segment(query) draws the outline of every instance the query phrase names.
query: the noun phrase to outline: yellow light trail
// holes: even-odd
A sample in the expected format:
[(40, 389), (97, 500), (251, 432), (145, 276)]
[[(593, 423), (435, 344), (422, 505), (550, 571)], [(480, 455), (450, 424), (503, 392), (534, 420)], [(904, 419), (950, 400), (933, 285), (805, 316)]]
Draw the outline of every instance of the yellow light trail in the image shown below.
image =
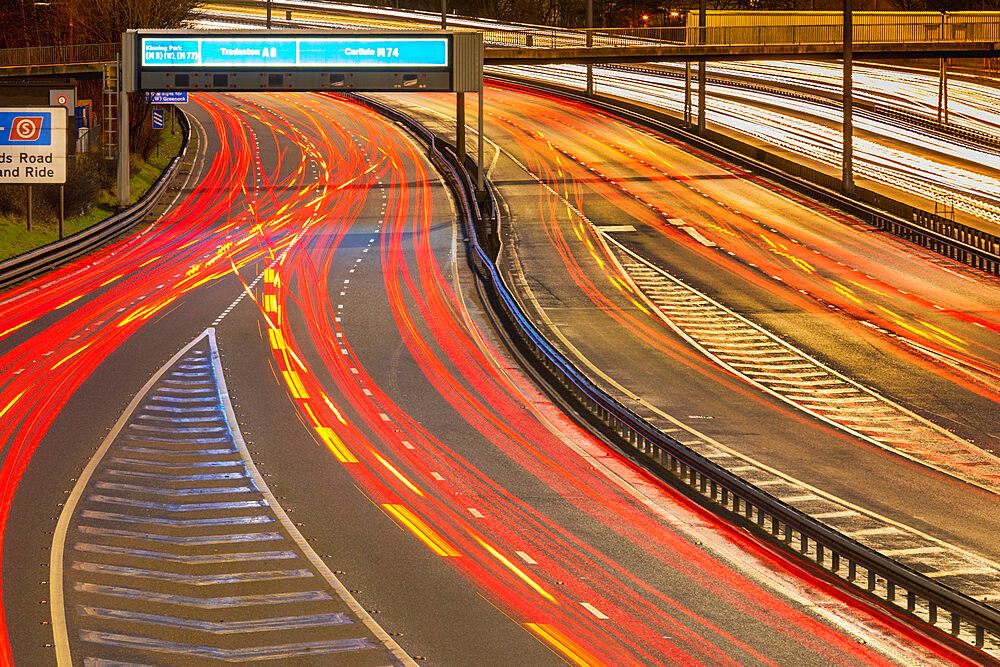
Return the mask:
[(550, 624), (538, 623), (526, 623), (525, 626), (552, 646), (574, 664), (584, 667), (597, 667), (604, 664), (563, 633)]
[(84, 346), (67, 355), (61, 360), (52, 366), (52, 370), (54, 370), (62, 365), (85, 350), (89, 346)]
[(290, 370), (282, 370), (282, 373), (289, 388), (294, 398), (299, 399), (306, 399), (310, 397), (300, 378), (298, 372)]
[(532, 588), (541, 595), (554, 604), (559, 604), (555, 598), (512, 562), (491, 546), (478, 537), (475, 537), (476, 541), (504, 565), (524, 581)]
[(359, 461), (356, 457), (331, 428), (322, 426), (314, 426), (317, 433), (324, 442), (328, 448), (341, 463), (358, 463)]
[(406, 507), (398, 504), (383, 504), (383, 508), (437, 554), (443, 557), (458, 557), (463, 555), (441, 537), (422, 520)]
[(423, 492), (411, 482), (391, 464), (376, 452), (372, 450), (373, 454), (380, 462), (385, 467), (398, 479), (402, 482), (415, 493), (420, 496), (424, 496)]
[(5, 413), (23, 396), (26, 390), (21, 392), (10, 401), (0, 412), (0, 418), (2, 418)]

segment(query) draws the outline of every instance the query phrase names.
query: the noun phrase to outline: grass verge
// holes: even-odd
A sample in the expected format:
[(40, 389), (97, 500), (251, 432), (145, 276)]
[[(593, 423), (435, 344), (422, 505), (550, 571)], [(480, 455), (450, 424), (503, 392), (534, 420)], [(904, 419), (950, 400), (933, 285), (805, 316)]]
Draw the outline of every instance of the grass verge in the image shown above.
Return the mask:
[[(0, 216), (0, 261), (25, 253), (58, 240), (58, 219), (40, 219), (37, 215), (32, 222), (32, 229), (27, 231), (25, 217)], [(158, 156), (156, 151), (132, 173), (130, 181), (130, 203), (134, 203), (144, 196), (169, 163), (171, 159), (179, 153), (183, 138), (180, 126), (175, 124), (173, 134), (167, 129), (161, 132)], [(117, 196), (112, 190), (102, 190), (93, 206), (86, 214), (65, 218), (64, 237), (85, 229), (113, 215), (117, 208)]]

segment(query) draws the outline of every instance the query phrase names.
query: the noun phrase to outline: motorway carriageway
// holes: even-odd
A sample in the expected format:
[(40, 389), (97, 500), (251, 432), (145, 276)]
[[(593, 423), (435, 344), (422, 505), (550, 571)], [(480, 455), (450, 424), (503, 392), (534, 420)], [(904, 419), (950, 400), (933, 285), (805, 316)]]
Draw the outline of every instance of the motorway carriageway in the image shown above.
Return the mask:
[[(507, 212), (501, 265), (526, 308), (562, 350), (614, 394), (685, 443), (813, 516), (933, 577), (988, 602), (1000, 599), (1000, 553), (997, 548), (998, 410), (997, 334), (1000, 329), (998, 280), (882, 234), (632, 124), (557, 97), (496, 85), (487, 89), (487, 166)], [(396, 96), (391, 99), (445, 135), (452, 133), (453, 98)]]
[[(422, 657), (430, 664), (884, 664), (962, 660), (893, 620), (864, 610), (853, 600), (665, 488), (559, 413), (504, 353), (470, 287), (449, 195), (420, 150), (399, 129), (346, 100), (309, 94), (195, 96), (189, 107), (199, 140), (194, 167), (176, 204), (151, 228), (0, 296), (0, 391), (3, 659), (21, 664), (53, 663), (53, 649), (87, 665), (107, 660), (143, 663), (280, 658), (286, 664), (349, 664), (378, 664), (388, 651), (404, 665)], [(308, 598), (323, 609), (286, 602)], [(525, 201), (539, 202), (532, 182)]]

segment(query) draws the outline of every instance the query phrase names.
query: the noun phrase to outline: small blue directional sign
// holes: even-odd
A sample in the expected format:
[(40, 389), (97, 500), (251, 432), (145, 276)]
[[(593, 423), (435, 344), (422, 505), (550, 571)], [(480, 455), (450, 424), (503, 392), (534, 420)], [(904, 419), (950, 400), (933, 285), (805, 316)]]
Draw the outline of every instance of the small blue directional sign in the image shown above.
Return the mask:
[(152, 110), (152, 129), (164, 129), (164, 114), (162, 110)]
[(148, 99), (152, 104), (186, 104), (188, 101), (188, 92), (184, 91), (159, 91), (146, 94)]

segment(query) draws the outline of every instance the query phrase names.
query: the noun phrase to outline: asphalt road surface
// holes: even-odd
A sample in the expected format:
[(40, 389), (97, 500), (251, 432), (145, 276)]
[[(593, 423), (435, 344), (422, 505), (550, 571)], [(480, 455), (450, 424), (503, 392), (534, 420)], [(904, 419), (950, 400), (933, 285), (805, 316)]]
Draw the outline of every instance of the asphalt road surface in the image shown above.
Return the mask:
[(876, 613), (683, 500), (562, 415), (507, 356), (490, 331), (466, 273), (450, 195), (418, 147), (399, 129), (344, 99), (305, 94), (239, 95), (196, 96), (189, 109), (200, 137), (193, 170), (176, 205), (148, 230), (0, 297), (0, 420), (3, 548), (2, 583), (6, 658), (21, 664), (162, 664), (270, 660), (288, 664), (771, 664), (876, 664), (959, 660), (956, 656)]
[[(510, 87), (492, 86), (487, 90), (485, 163), (505, 206), (507, 234), (501, 263), (524, 306), (562, 349), (612, 393), (687, 444), (788, 502), (867, 544), (980, 599), (1000, 601), (1000, 555), (997, 544), (998, 404), (998, 280), (877, 232), (644, 129), (582, 105)], [(441, 96), (392, 98), (444, 135), (453, 137), (452, 98)], [(466, 116), (475, 119), (474, 102)]]

